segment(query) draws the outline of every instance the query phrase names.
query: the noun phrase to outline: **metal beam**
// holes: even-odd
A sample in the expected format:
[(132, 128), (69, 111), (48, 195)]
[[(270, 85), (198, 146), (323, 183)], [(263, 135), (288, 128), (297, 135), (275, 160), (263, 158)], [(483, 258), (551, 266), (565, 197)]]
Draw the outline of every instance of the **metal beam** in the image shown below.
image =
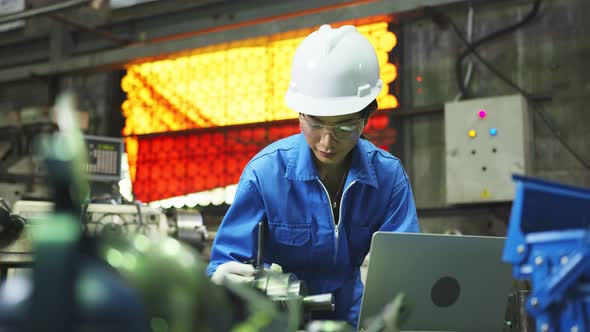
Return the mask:
[[(117, 29), (128, 26), (129, 21), (133, 23), (144, 20), (147, 21), (156, 17), (171, 16), (171, 14), (181, 12), (191, 13), (206, 7), (220, 4), (228, 0), (167, 0), (165, 1), (156, 1), (144, 3), (138, 5), (110, 10), (107, 17), (105, 17), (106, 21), (100, 26), (96, 26), (97, 28), (109, 30), (114, 27)], [(43, 38), (48, 38), (49, 32), (45, 29), (36, 29), (26, 30), (27, 31), (22, 33), (14, 32), (0, 36), (0, 48), (5, 47), (9, 47), (14, 44), (22, 44)], [(76, 17), (71, 17), (72, 20), (76, 20)], [(83, 21), (78, 22), (88, 23)]]
[(86, 25), (69, 18), (63, 15), (57, 14), (48, 14), (51, 18), (66, 25), (70, 26), (76, 29), (89, 32), (103, 39), (111, 41), (121, 46), (125, 46), (133, 43), (135, 41), (117, 35), (112, 33), (108, 31)]
[(92, 2), (96, 2), (96, 0), (71, 0), (69, 1), (63, 2), (48, 6), (29, 10), (12, 14), (0, 16), (0, 24), (16, 21), (18, 20), (31, 18), (37, 16), (53, 13), (86, 5), (88, 5)]
[[(426, 6), (440, 6), (460, 3), (466, 0), (406, 0), (402, 1), (380, 0), (349, 1), (337, 0), (326, 0), (321, 2), (322, 6), (318, 8), (318, 2), (314, 0), (290, 1), (277, 2), (261, 1), (250, 2), (246, 1), (226, 7), (216, 7), (217, 13), (206, 11), (198, 18), (194, 18), (191, 24), (193, 31), (179, 35), (169, 35), (165, 38), (159, 38), (143, 44), (139, 44), (68, 58), (59, 63), (44, 63), (21, 66), (0, 71), (0, 83), (26, 79), (32, 77), (58, 74), (109, 67), (121, 67), (126, 63), (141, 59), (165, 55), (181, 51), (229, 41), (256, 37), (314, 26), (329, 22), (337, 22), (378, 15), (384, 15), (407, 12)], [(185, 26), (189, 22), (182, 22)]]
[(198, 7), (202, 8), (206, 6), (218, 5), (229, 0), (164, 0), (142, 3), (138, 5), (116, 9), (112, 9), (111, 13), (107, 21), (111, 24), (121, 23), (129, 21), (135, 21), (148, 18), (170, 14), (181, 11), (190, 11)]

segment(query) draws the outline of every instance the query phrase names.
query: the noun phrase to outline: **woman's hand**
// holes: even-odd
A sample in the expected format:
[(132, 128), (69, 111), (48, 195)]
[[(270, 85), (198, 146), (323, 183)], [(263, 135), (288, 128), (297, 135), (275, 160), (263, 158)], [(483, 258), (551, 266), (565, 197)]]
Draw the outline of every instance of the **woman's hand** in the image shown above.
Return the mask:
[(240, 283), (253, 281), (255, 272), (255, 268), (250, 264), (241, 263), (236, 261), (229, 261), (218, 266), (217, 270), (214, 273), (211, 278), (212, 282), (213, 282), (219, 285), (224, 283), (226, 279), (232, 282), (236, 282)]

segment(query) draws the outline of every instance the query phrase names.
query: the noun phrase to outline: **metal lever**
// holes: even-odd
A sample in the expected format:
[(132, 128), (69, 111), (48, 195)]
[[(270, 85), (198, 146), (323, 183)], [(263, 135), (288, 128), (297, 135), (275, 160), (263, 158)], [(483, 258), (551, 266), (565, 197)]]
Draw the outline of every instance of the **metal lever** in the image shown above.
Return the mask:
[(303, 298), (303, 306), (306, 311), (334, 311), (335, 308), (333, 294), (331, 293), (324, 293), (326, 294), (321, 294), (305, 296)]
[(254, 266), (254, 268), (259, 269), (263, 269), (263, 257), (264, 243), (265, 225), (265, 221), (264, 219), (258, 223), (258, 234), (257, 247), (258, 245), (256, 259)]

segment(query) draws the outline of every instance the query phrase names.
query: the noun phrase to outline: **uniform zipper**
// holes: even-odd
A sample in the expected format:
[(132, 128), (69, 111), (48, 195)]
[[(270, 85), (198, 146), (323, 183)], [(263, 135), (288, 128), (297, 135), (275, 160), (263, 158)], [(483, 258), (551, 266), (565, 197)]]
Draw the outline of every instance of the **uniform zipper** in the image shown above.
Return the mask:
[[(336, 259), (338, 252), (339, 225), (342, 223), (336, 224), (335, 217), (332, 208), (332, 204), (331, 199), (329, 193), (327, 189), (318, 177), (318, 181), (324, 190), (328, 198), (329, 204), (329, 208), (332, 218), (334, 229), (335, 240), (334, 243), (334, 259)], [(339, 207), (339, 219), (342, 215), (342, 201), (345, 195), (348, 190), (353, 184), (357, 182), (357, 180), (354, 180), (345, 188), (340, 198)]]
[[(331, 198), (327, 189), (319, 178), (318, 177), (318, 181), (324, 190), (328, 198), (329, 203), (329, 207), (331, 214), (334, 227), (336, 224), (334, 214), (332, 209), (332, 205)], [(338, 237), (338, 231), (335, 226), (334, 228), (335, 230), (335, 235), (337, 239)]]
[[(339, 210), (339, 216), (340, 220), (342, 216), (342, 202), (346, 193), (351, 186), (355, 183), (357, 182), (357, 180), (353, 180), (344, 190), (341, 196), (340, 195)], [(339, 228), (339, 227), (341, 223), (339, 221), (338, 225), (335, 225), (336, 230), (336, 234), (338, 234)]]
[(336, 258), (337, 253), (338, 249), (338, 228), (336, 224), (334, 214), (333, 212), (331, 198), (327, 189), (319, 178), (317, 178), (317, 179), (321, 186), (324, 190), (328, 198), (329, 204), (329, 208), (332, 218), (333, 223), (332, 224), (334, 227), (334, 232), (335, 238), (333, 246), (334, 250), (334, 254), (333, 258)]

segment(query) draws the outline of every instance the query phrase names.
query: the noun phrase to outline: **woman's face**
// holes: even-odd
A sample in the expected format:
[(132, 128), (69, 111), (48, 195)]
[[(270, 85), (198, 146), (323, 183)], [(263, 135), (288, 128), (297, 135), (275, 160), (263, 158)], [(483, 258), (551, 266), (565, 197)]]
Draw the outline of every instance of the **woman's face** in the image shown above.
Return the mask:
[(317, 161), (322, 165), (329, 166), (336, 166), (343, 162), (358, 140), (364, 127), (364, 122), (361, 113), (348, 114), (348, 115), (320, 117), (300, 114), (300, 126), (303, 133), (309, 146), (313, 152)]

